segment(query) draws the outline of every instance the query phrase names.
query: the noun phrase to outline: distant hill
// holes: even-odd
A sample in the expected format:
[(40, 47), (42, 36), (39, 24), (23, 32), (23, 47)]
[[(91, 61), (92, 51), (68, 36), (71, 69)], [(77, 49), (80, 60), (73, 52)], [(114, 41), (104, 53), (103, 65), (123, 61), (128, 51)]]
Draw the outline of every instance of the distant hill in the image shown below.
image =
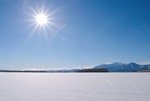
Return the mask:
[(109, 71), (105, 68), (97, 68), (99, 69), (95, 68), (91, 68), (93, 69), (83, 69), (75, 71), (76, 72), (107, 72)]
[(100, 68), (104, 68), (108, 69), (109, 72), (128, 72), (140, 70), (149, 69), (150, 67), (150, 65), (141, 65), (134, 63), (127, 63), (129, 64), (117, 62), (116, 63), (108, 64), (103, 64), (101, 65), (93, 67), (97, 69)]
[(150, 69), (146, 69), (142, 70), (138, 70), (132, 72), (150, 72)]
[(60, 72), (74, 72), (78, 70), (81, 70), (79, 69), (69, 69), (55, 70), (42, 70), (38, 69), (40, 70), (0, 70), (0, 72), (36, 72), (34, 73), (39, 72), (47, 72), (51, 73)]

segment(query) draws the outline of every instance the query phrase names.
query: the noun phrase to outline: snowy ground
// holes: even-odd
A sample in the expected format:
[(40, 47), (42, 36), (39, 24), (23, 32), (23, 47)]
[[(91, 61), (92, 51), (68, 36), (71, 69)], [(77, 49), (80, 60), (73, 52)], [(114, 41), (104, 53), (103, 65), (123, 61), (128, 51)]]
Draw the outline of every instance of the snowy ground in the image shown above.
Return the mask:
[(0, 101), (150, 101), (150, 73), (0, 73)]

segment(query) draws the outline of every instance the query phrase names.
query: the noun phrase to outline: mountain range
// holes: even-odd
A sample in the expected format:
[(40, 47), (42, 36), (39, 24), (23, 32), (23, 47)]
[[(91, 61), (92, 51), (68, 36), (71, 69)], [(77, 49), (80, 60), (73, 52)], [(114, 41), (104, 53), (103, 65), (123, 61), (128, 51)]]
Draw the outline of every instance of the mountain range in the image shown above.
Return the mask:
[(150, 65), (142, 65), (135, 63), (126, 63), (114, 62), (116, 63), (108, 64), (104, 64), (96, 66), (92, 68), (84, 69), (86, 68), (82, 68), (78, 69), (80, 68), (68, 69), (60, 69), (52, 70), (54, 69), (44, 70), (39, 70), (41, 69), (36, 70), (32, 69), (34, 70), (30, 69), (32, 70), (0, 70), (0, 72), (133, 72), (144, 71), (142, 72), (146, 71), (150, 71)]
[(108, 72), (130, 72), (140, 70), (150, 69), (150, 65), (142, 65), (135, 63), (126, 63), (114, 62), (116, 63), (108, 64), (104, 64), (93, 67), (96, 69), (100, 68), (104, 68), (108, 69)]

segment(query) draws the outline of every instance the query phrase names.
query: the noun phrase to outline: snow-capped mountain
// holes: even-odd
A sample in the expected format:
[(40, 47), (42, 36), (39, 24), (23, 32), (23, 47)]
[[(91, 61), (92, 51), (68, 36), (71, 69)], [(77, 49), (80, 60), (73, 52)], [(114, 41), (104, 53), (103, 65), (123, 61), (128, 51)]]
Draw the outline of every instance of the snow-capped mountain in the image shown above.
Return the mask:
[(150, 68), (150, 65), (141, 65), (134, 63), (127, 63), (129, 64), (117, 62), (116, 63), (108, 64), (104, 64), (97, 66), (93, 67), (96, 68), (107, 68), (109, 72), (129, 72), (133, 71), (146, 69)]

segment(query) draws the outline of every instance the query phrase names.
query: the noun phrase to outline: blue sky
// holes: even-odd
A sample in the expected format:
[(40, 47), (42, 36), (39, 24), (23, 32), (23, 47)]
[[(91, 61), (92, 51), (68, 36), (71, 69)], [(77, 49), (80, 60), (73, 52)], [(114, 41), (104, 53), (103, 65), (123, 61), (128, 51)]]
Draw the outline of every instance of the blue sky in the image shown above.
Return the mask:
[[(0, 65), (0, 69), (14, 69), (37, 68), (63, 68), (82, 67), (91, 66), (99, 64), (117, 62), (134, 62), (141, 63), (150, 62), (150, 39), (150, 0), (85, 0), (49, 0), (45, 1), (39, 0), (1, 0), (0, 3)], [(31, 21), (30, 22), (31, 16), (28, 14), (32, 12), (30, 10), (31, 6), (35, 11), (38, 11), (37, 6), (41, 9), (42, 5), (40, 4), (45, 4), (45, 10), (48, 10), (50, 14), (53, 10), (55, 13), (51, 15), (54, 19), (50, 20), (56, 24), (56, 26), (47, 27), (45, 33), (43, 29), (38, 28), (33, 32), (34, 26), (31, 25), (35, 22)], [(56, 33), (53, 37), (52, 32), (59, 24), (66, 25), (60, 30)]]

